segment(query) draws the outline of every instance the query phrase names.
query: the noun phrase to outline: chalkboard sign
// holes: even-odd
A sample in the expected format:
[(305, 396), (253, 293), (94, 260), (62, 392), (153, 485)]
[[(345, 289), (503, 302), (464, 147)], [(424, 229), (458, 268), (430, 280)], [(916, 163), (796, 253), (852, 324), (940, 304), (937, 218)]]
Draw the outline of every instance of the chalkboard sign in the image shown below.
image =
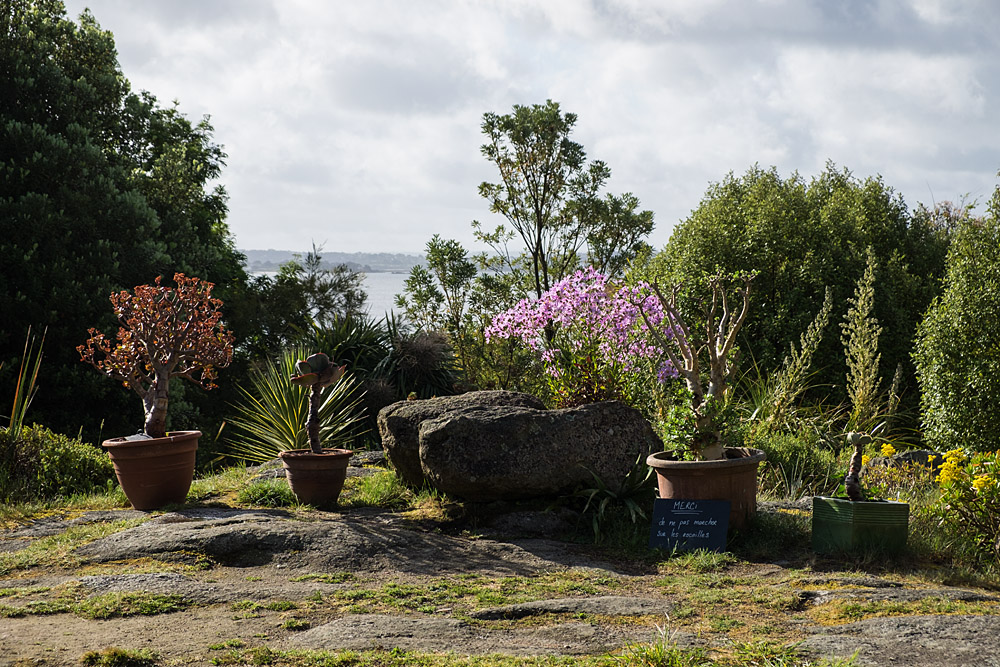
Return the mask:
[(658, 499), (654, 502), (650, 547), (668, 550), (688, 551), (698, 549), (725, 551), (730, 509), (730, 502), (721, 500)]

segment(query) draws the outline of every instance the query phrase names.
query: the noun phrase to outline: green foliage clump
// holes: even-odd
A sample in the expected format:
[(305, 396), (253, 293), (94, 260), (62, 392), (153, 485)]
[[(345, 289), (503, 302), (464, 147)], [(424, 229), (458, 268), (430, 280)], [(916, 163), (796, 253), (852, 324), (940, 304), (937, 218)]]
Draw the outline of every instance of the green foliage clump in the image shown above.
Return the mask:
[(254, 482), (240, 489), (237, 495), (237, 501), (242, 504), (267, 507), (293, 507), (298, 505), (299, 503), (285, 480), (279, 479)]
[(981, 561), (997, 563), (1000, 558), (1000, 452), (967, 454), (960, 449), (947, 452), (938, 477), (942, 495), (932, 509), (939, 519), (939, 523), (968, 544), (973, 546)]
[(467, 250), (457, 241), (443, 239), (436, 234), (426, 245), (427, 268), (414, 267), (406, 281), (403, 293), (396, 296), (396, 306), (403, 312), (409, 323), (421, 331), (438, 331), (444, 333), (453, 347), (462, 372), (460, 382), (463, 388), (533, 390), (544, 391), (544, 381), (531, 351), (512, 339), (487, 339), (485, 331), (496, 314), (513, 306), (523, 291), (517, 275), (505, 272), (503, 263), (483, 255), (470, 258)]
[(959, 221), (947, 259), (947, 271), (942, 294), (934, 300), (920, 326), (913, 355), (921, 388), (921, 412), (925, 440), (940, 451), (960, 448), (982, 451), (1000, 448), (1000, 339), (1000, 329), (996, 325), (996, 316), (1000, 311), (1000, 264), (996, 260), (1000, 244), (1000, 186), (990, 202), (989, 215), (982, 218), (964, 218)]
[(448, 336), (441, 331), (408, 331), (390, 319), (389, 324), (390, 350), (374, 369), (374, 377), (385, 382), (388, 386), (393, 388), (398, 399), (406, 398), (412, 394), (421, 399), (454, 394), (458, 391), (456, 385), (460, 377), (460, 369)]
[(165, 595), (146, 592), (111, 592), (87, 599), (73, 606), (73, 611), (80, 616), (91, 619), (122, 618), (139, 615), (149, 616), (180, 611), (186, 609), (190, 603), (181, 596), (173, 594)]
[(31, 326), (48, 329), (46, 363), (39, 382), (45, 386), (32, 405), (34, 417), (52, 428), (72, 432), (82, 427), (88, 438), (96, 436), (102, 420), (112, 434), (134, 432), (140, 415), (126, 394), (85, 369), (74, 352), (82, 333), (92, 325), (106, 330), (116, 324), (105, 295), (146, 282), (151, 275), (185, 272), (218, 284), (220, 297), (228, 301), (231, 288), (247, 279), (225, 221), (227, 209), (224, 189), (210, 185), (220, 174), (226, 156), (212, 140), (213, 129), (207, 119), (192, 123), (176, 107), (162, 108), (151, 93), (134, 94), (119, 66), (113, 34), (102, 29), (88, 10), (75, 22), (68, 18), (62, 2), (30, 0), (0, 4), (0, 100), (0, 225), (0, 309), (5, 321), (0, 333), (0, 362), (9, 362), (20, 353), (19, 333)]
[(155, 667), (159, 662), (159, 655), (148, 650), (132, 650), (113, 647), (100, 651), (90, 651), (81, 656), (81, 664), (90, 667)]
[(36, 425), (17, 430), (9, 429), (0, 430), (0, 499), (7, 503), (64, 497), (107, 489), (114, 479), (112, 462), (99, 449), (75, 439), (54, 432), (44, 427)]
[[(884, 368), (893, 369), (902, 362), (904, 385), (911, 386), (914, 373), (909, 357), (917, 321), (938, 290), (938, 281), (943, 272), (948, 236), (931, 214), (910, 215), (902, 199), (878, 177), (859, 179), (832, 164), (808, 182), (798, 174), (783, 179), (774, 168), (767, 170), (754, 166), (741, 176), (730, 175), (710, 187), (692, 216), (678, 225), (664, 249), (637, 276), (668, 284), (681, 283), (694, 294), (710, 276), (741, 271), (756, 272), (753, 288), (754, 306), (743, 328), (740, 343), (744, 358), (751, 357), (766, 373), (777, 369), (785, 352), (807, 328), (829, 287), (833, 301), (832, 321), (842, 321), (859, 278), (866, 268), (866, 248), (871, 247), (879, 266), (873, 312), (885, 330), (880, 347)], [(846, 397), (842, 386), (846, 368), (843, 351), (833, 336), (827, 336), (816, 350), (814, 385), (823, 385), (838, 403)], [(697, 305), (689, 301), (686, 308), (697, 313)]]
[(762, 465), (759, 487), (761, 494), (786, 499), (795, 499), (812, 495), (826, 495), (836, 489), (843, 474), (835, 452), (824, 445), (819, 435), (804, 429), (793, 433), (753, 431), (748, 437), (747, 445), (765, 452), (767, 458)]

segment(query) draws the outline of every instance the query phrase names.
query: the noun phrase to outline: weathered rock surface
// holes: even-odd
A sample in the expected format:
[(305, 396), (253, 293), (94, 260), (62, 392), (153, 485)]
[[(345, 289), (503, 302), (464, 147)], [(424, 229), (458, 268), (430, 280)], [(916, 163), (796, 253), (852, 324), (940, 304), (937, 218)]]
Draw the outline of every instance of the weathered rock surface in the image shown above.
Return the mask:
[(850, 624), (817, 629), (814, 636), (806, 639), (801, 645), (802, 650), (827, 657), (847, 658), (858, 652), (855, 663), (861, 667), (876, 667), (904, 665), (908, 667), (1000, 667), (1000, 616), (902, 616), (870, 619)]
[(518, 406), (543, 410), (545, 405), (536, 397), (525, 393), (506, 391), (477, 391), (459, 395), (412, 401), (401, 401), (387, 406), (380, 411), (377, 420), (383, 447), (387, 457), (402, 480), (411, 486), (418, 487), (425, 482), (419, 456), (419, 427), (423, 421), (435, 419), (450, 411), (475, 405), (488, 407), (505, 406)]
[(419, 428), (419, 456), (424, 476), (430, 484), (441, 491), (473, 501), (511, 500), (556, 496), (570, 492), (580, 485), (595, 486), (595, 475), (610, 489), (617, 490), (638, 459), (644, 459), (652, 451), (662, 449), (662, 445), (641, 413), (625, 404), (611, 401), (558, 410), (543, 410), (510, 406), (488, 407), (474, 405), (450, 411), (435, 419), (423, 421)]
[(144, 558), (194, 563), (201, 557), (229, 567), (248, 567), (272, 564), (278, 567), (328, 571), (374, 572), (387, 570), (426, 575), (438, 575), (473, 572), (526, 575), (565, 566), (592, 565), (589, 560), (579, 559), (561, 543), (525, 540), (520, 544), (486, 539), (469, 540), (434, 532), (422, 531), (405, 521), (386, 514), (373, 513), (345, 516), (330, 513), (321, 521), (292, 520), (284, 511), (200, 509), (165, 514), (143, 524), (81, 546), (75, 553), (94, 563)]
[[(663, 574), (647, 563), (606, 563), (599, 551), (550, 539), (484, 538), (480, 532), (452, 536), (422, 529), (388, 511), (363, 509), (305, 513), (225, 508), (194, 508), (155, 517), (143, 524), (79, 547), (66, 566), (41, 565), (22, 571), (14, 558), (0, 584), (5, 614), (0, 615), (0, 664), (79, 665), (82, 653), (114, 647), (154, 650), (163, 656), (163, 664), (208, 664), (226, 656), (218, 646), (242, 646), (242, 650), (395, 648), (460, 654), (573, 655), (619, 652), (629, 643), (655, 641), (662, 626), (666, 641), (684, 646), (731, 647), (727, 633), (689, 634), (670, 627), (664, 614), (687, 603), (656, 586)], [(1000, 667), (1000, 615), (985, 615), (997, 611), (997, 590), (953, 588), (912, 582), (901, 576), (832, 571), (807, 575), (773, 564), (744, 564), (762, 584), (784, 593), (799, 590), (806, 609), (844, 597), (909, 604), (929, 596), (975, 603), (984, 614), (902, 615), (818, 628), (797, 608), (784, 614), (783, 632), (809, 634), (801, 648), (818, 657), (848, 657), (858, 650), (857, 666)], [(459, 581), (464, 573), (473, 587), (500, 584), (482, 577), (519, 574), (527, 578), (568, 568), (585, 580), (615, 580), (614, 594), (542, 593), (536, 600), (484, 609), (467, 601), (431, 602), (431, 612), (400, 610), (372, 613), (380, 605), (349, 611), (343, 593), (357, 593), (359, 601), (388, 585), (410, 585), (433, 592), (444, 578)], [(97, 620), (72, 613), (30, 614), (31, 606), (60, 599), (69, 591), (74, 599), (120, 591), (181, 595), (187, 607), (167, 615), (117, 617)], [(26, 527), (0, 533), (5, 539), (35, 542), (88, 522), (150, 517), (144, 513), (130, 511), (43, 518)], [(218, 562), (207, 569), (180, 567), (159, 561), (190, 560), (205, 554)], [(294, 618), (312, 626), (304, 632), (285, 625)], [(783, 506), (778, 503), (761, 503), (764, 513)]]
[(359, 650), (396, 647), (404, 650), (428, 652), (457, 652), (461, 654), (485, 654), (500, 651), (512, 655), (575, 655), (597, 653), (614, 649), (629, 641), (650, 641), (652, 633), (646, 628), (630, 628), (626, 626), (599, 627), (583, 622), (569, 622), (541, 627), (500, 630), (473, 627), (459, 620), (445, 617), (420, 615), (394, 616), (371, 614), (349, 615), (300, 634), (289, 642), (297, 648), (318, 649), (344, 649)]

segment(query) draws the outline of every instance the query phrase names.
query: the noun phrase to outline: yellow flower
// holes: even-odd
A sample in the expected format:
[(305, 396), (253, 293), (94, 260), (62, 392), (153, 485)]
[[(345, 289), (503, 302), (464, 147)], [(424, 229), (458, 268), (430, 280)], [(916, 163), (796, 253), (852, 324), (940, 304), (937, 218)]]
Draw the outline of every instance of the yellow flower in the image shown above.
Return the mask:
[(959, 467), (952, 458), (946, 458), (946, 460), (942, 465), (937, 480), (939, 484), (943, 486), (958, 479)]
[(867, 466), (870, 460), (870, 456), (866, 455), (862, 455), (862, 464), (863, 466)]
[(893, 456), (897, 453), (893, 446), (889, 443), (884, 443), (881, 447), (881, 455), (888, 458)]
[(957, 465), (962, 463), (966, 460), (966, 456), (963, 450), (959, 449), (954, 449), (944, 453), (945, 461)]
[(975, 478), (972, 483), (973, 488), (978, 492), (980, 492), (987, 488), (992, 486), (994, 482), (989, 475), (980, 475)]

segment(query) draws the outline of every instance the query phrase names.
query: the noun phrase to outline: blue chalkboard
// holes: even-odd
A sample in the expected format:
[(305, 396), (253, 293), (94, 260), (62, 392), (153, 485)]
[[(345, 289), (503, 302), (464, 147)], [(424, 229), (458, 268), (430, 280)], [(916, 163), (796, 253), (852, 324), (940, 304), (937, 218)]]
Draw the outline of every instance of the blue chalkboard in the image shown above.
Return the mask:
[(650, 548), (658, 548), (668, 550), (688, 551), (698, 549), (725, 551), (730, 509), (730, 502), (722, 500), (703, 500), (661, 499), (657, 498), (654, 503), (650, 542)]

